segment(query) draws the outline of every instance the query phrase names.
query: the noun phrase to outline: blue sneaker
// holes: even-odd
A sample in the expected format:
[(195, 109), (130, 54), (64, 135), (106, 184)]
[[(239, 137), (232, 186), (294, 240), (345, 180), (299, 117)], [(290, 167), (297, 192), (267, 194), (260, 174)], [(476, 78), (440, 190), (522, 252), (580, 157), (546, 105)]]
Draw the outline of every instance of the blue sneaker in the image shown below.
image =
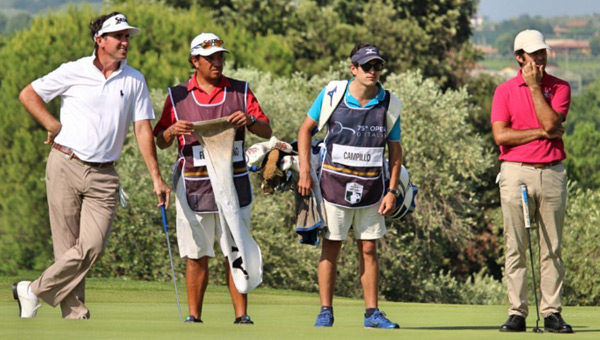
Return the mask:
[(334, 322), (334, 318), (333, 314), (329, 311), (322, 311), (317, 317), (316, 321), (314, 325), (316, 327), (332, 327)]
[(385, 314), (377, 309), (369, 318), (365, 316), (364, 321), (364, 327), (367, 328), (393, 329), (397, 329), (401, 327), (396, 323), (392, 322), (386, 318)]

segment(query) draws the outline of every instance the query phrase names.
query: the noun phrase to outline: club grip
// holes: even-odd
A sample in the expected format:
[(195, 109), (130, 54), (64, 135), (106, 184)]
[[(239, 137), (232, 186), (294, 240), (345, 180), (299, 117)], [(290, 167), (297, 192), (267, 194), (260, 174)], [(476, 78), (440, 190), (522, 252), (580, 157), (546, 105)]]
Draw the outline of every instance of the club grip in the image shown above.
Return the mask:
[(163, 224), (163, 229), (166, 234), (168, 232), (167, 219), (166, 211), (164, 205), (162, 205), (160, 206), (162, 218)]
[(526, 229), (530, 229), (531, 227), (530, 217), (528, 203), (528, 196), (527, 187), (525, 184), (521, 184), (520, 189), (521, 187), (521, 193), (523, 209), (524, 219)]

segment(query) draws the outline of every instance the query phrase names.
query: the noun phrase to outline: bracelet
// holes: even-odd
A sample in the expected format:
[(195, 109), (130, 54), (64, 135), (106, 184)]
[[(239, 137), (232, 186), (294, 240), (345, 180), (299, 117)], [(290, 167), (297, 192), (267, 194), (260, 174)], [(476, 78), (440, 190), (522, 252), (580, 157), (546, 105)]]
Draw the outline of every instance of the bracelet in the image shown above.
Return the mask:
[(397, 189), (388, 188), (386, 191), (386, 193), (391, 193), (395, 196), (398, 196), (399, 192), (399, 190)]
[(250, 124), (247, 125), (247, 127), (250, 127), (255, 124), (257, 120), (255, 116), (251, 115), (249, 115), (251, 121)]

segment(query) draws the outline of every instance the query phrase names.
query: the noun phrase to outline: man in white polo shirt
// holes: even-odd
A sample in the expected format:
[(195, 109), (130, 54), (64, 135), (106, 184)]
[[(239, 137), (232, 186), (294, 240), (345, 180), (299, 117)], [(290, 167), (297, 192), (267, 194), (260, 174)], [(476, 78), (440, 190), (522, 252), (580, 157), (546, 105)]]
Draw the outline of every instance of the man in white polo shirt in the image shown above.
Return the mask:
[[(85, 275), (102, 254), (108, 239), (117, 204), (119, 183), (119, 178), (113, 163), (119, 158), (130, 123), (133, 122), (136, 138), (142, 155), (153, 180), (153, 191), (157, 195), (159, 204), (168, 205), (170, 189), (160, 175), (150, 122), (154, 117), (146, 83), (142, 74), (128, 65), (126, 61), (130, 37), (139, 33), (140, 29), (129, 25), (124, 14), (116, 12), (99, 17), (90, 24), (90, 33), (95, 46), (94, 55), (63, 64), (55, 70), (25, 87), (20, 95), (20, 100), (28, 111), (49, 133), (44, 144), (53, 145), (47, 160), (46, 177), (47, 194), (55, 260), (34, 282), (22, 281), (13, 285), (13, 295), (18, 302), (22, 319), (35, 317), (41, 299), (54, 307), (60, 304), (63, 318), (74, 319), (86, 319), (91, 316), (85, 304)], [(57, 97), (61, 97), (60, 122), (49, 112), (44, 104)]]

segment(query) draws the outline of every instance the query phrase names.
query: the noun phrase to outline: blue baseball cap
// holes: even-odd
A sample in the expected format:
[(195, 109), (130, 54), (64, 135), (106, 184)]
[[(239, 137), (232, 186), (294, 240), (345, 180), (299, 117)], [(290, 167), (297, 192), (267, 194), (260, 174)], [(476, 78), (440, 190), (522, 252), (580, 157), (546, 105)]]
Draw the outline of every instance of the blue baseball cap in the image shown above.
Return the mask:
[(353, 55), (351, 59), (352, 63), (357, 63), (355, 64), (363, 65), (372, 60), (377, 59), (385, 63), (385, 60), (380, 56), (378, 48), (373, 46), (367, 46), (360, 49)]

